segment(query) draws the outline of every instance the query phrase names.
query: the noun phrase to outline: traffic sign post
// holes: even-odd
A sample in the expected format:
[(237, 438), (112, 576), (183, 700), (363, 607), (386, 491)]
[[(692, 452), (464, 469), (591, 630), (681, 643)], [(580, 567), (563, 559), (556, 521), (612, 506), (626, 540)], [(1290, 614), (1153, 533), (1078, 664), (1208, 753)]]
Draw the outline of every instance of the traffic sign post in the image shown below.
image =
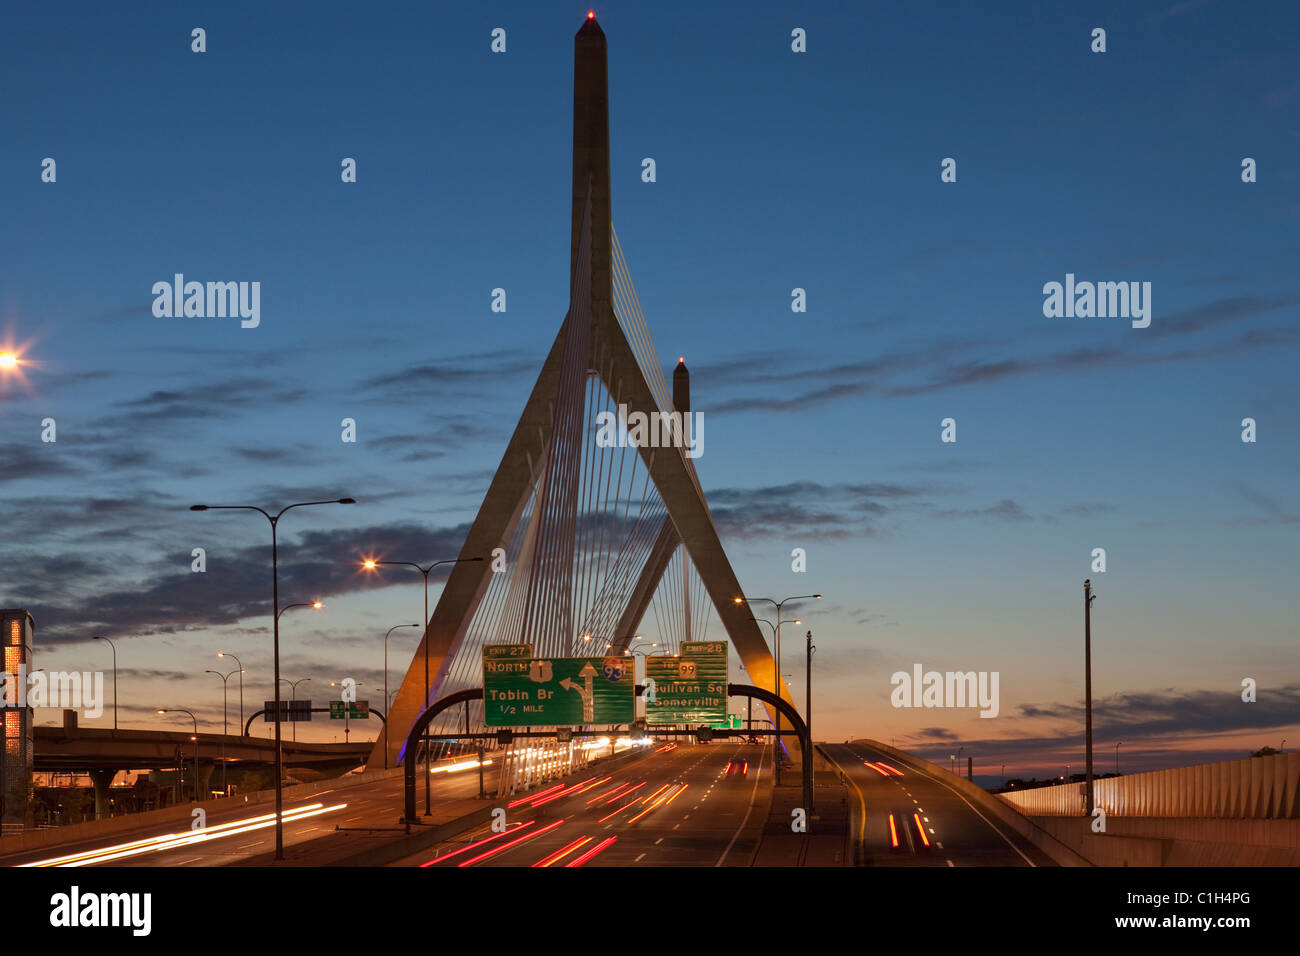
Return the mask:
[(635, 680), (632, 664), (624, 656), (597, 658), (534, 658), (530, 656), (484, 653), (484, 699), (485, 725), (492, 727), (554, 726), (629, 723), (635, 718)]
[(683, 724), (688, 725), (704, 724), (725, 729), (730, 727), (727, 711), (728, 651), (726, 641), (709, 642), (682, 642), (680, 654), (675, 656), (651, 656), (646, 658), (647, 687), (653, 687), (653, 694), (646, 693), (646, 719), (648, 724), (659, 725)]
[[(299, 699), (280, 700), (281, 722), (296, 721), (308, 721), (312, 720), (311, 711), (311, 701)], [(265, 701), (263, 710), (264, 722), (270, 723), (275, 721), (275, 700)]]

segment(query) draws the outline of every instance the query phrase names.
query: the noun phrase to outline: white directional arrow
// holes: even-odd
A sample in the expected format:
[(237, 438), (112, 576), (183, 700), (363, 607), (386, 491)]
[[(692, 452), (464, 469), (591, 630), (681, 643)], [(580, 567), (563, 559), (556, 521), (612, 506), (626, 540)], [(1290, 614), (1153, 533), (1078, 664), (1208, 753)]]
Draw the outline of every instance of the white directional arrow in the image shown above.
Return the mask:
[(587, 723), (594, 722), (594, 705), (593, 682), (597, 672), (588, 661), (580, 671), (578, 676), (584, 679), (584, 687), (580, 687), (567, 678), (565, 678), (559, 682), (562, 688), (578, 692), (583, 702), (583, 721)]

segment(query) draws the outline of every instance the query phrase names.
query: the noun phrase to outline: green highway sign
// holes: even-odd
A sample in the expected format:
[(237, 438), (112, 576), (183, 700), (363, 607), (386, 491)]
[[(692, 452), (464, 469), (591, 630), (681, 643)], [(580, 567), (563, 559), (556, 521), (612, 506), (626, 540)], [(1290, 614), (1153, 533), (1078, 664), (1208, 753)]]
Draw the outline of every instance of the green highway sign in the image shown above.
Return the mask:
[(482, 649), (484, 660), (493, 659), (509, 659), (532, 658), (532, 645), (527, 643), (519, 644), (497, 645), (484, 645)]
[(497, 727), (554, 726), (629, 723), (635, 718), (633, 660), (620, 655), (601, 658), (541, 658), (505, 656), (490, 656), (485, 653), (483, 664), (485, 725)]
[(329, 719), (345, 719), (345, 717), (352, 719), (367, 719), (369, 715), (369, 701), (359, 701), (353, 702), (345, 708), (345, 702), (341, 700), (330, 700), (329, 705)]
[(743, 729), (743, 718), (741, 714), (727, 714), (727, 719), (723, 722), (709, 725), (712, 729), (725, 730), (738, 730)]
[(666, 724), (715, 725), (722, 729), (730, 728), (727, 711), (728, 649), (726, 641), (711, 642), (683, 642), (679, 656), (646, 656), (646, 719), (649, 724), (662, 725)]

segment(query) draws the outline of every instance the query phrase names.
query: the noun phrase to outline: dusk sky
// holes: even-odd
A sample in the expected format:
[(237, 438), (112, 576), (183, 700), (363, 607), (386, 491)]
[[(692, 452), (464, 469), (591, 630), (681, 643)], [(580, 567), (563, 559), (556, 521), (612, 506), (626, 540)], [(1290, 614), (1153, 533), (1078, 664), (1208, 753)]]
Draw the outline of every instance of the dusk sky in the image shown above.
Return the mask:
[[(1197, 0), (1051, 5), (622, 2), (595, 8), (609, 44), (613, 219), (666, 375), (684, 355), (708, 430), (697, 470), (741, 586), (751, 595), (825, 594), (784, 637), (783, 662), (803, 706), (803, 631), (814, 630), (814, 725), (818, 739), (874, 738), (943, 762), (962, 745), (979, 775), (1060, 773), (1083, 764), (1083, 579), (1094, 582), (1093, 673), (1098, 771), (1109, 770), (1116, 740), (1128, 771), (1239, 757), (1266, 745), (1300, 746), (1300, 510), (1295, 499), (1300, 461), (1300, 79), (1296, 4)], [(0, 391), (0, 604), (33, 612), (38, 667), (111, 672), (97, 633), (117, 640), (123, 727), (172, 729), (157, 707), (190, 707), (208, 732), (221, 730), (220, 649), (244, 660), (247, 713), (271, 696), (269, 527), (254, 513), (187, 511), (194, 502), (279, 505), (350, 494), (359, 504), (292, 511), (280, 527), (280, 603), (326, 602), (282, 617), (282, 672), (323, 702), (329, 681), (353, 676), (379, 702), (385, 630), (421, 617), (420, 575), (358, 572), (364, 554), (425, 563), (457, 555), (568, 306), (573, 38), (588, 8), (558, 3), (231, 4), (7, 4), (1, 15), (0, 115), (0, 337), (24, 362)], [(924, 669), (1000, 672), (1000, 713), (890, 707), (891, 673)], [(238, 318), (155, 317), (152, 286), (179, 273), (194, 281), (260, 281), (260, 325), (243, 329)], [(1045, 318), (1043, 286), (1076, 281), (1151, 283), (1149, 328), (1123, 318)], [(419, 632), (393, 632), (391, 688), (397, 689)], [(300, 726), (300, 738), (343, 739), (338, 721)], [(357, 182), (340, 182), (343, 158), (356, 158)], [(207, 52), (191, 52), (192, 28), (206, 29)], [(1258, 702), (1240, 700), (1246, 677), (1259, 681)], [(342, 419), (356, 419), (357, 442), (340, 441)], [(807, 550), (807, 573), (791, 571), (793, 548)], [(806, 289), (807, 312), (791, 312), (792, 289)], [(491, 311), (492, 289), (507, 290), (507, 312)], [(207, 549), (207, 572), (189, 570), (196, 547)], [(1106, 53), (1091, 52), (1093, 28), (1106, 29)], [(956, 159), (957, 182), (940, 181), (944, 158)], [(952, 417), (958, 441), (942, 443), (940, 421)], [(806, 30), (807, 53), (791, 51), (793, 29)], [(490, 51), (495, 27), (506, 30), (507, 52)], [(1256, 420), (1257, 441), (1242, 442), (1243, 418)], [(1106, 572), (1092, 571), (1092, 549), (1105, 548)], [(642, 182), (643, 158), (655, 159), (656, 182)]]

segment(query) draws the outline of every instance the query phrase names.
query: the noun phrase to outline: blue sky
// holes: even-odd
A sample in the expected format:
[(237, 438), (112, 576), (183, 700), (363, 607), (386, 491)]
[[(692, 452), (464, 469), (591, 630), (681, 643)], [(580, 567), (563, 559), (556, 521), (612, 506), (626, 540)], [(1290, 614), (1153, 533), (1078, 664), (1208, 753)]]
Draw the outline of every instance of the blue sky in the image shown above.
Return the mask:
[[(665, 369), (685, 354), (709, 429), (698, 469), (740, 580), (750, 594), (827, 594), (807, 619), (818, 640), (818, 735), (891, 737), (933, 757), (961, 742), (982, 761), (1049, 773), (1081, 750), (1080, 583), (1092, 576), (1099, 732), (1149, 767), (1231, 755), (1300, 734), (1300, 657), (1295, 640), (1297, 389), (1300, 88), (1292, 41), (1300, 16), (1290, 3), (1000, 4), (992, 11), (939, 4), (607, 4), (596, 11), (609, 40), (614, 221)], [(124, 724), (155, 727), (155, 706), (189, 706), (220, 722), (220, 684), (204, 671), (217, 644), (242, 654), (251, 701), (269, 690), (263, 528), (249, 517), (188, 514), (192, 501), (279, 503), (351, 493), (361, 504), (286, 518), (282, 601), (324, 596), (327, 613), (285, 618), (287, 677), (381, 679), (382, 631), (420, 614), (419, 578), (360, 579), (349, 562), (365, 547), (428, 561), (456, 554), (567, 306), (572, 39), (586, 8), (557, 4), (229, 5), (9, 5), (0, 16), (0, 125), (0, 330), (30, 363), (0, 397), (4, 605), (32, 608), (44, 667), (104, 667), (90, 633), (120, 634)], [(912, 666), (1001, 672), (1002, 715), (890, 708), (888, 675)], [(153, 317), (151, 285), (179, 271), (192, 279), (261, 281), (262, 322)], [(1152, 282), (1153, 321), (1044, 318), (1042, 286), (1070, 272), (1082, 280)], [(189, 574), (190, 548), (208, 548), (208, 574)], [(341, 418), (358, 420), (358, 444), (339, 442)], [(357, 158), (358, 183), (340, 183), (341, 158)], [(1261, 681), (1256, 705), (1237, 696), (1246, 676)], [(1107, 548), (1107, 573), (1089, 571), (1091, 548)], [(790, 572), (793, 547), (809, 551), (808, 573)], [(957, 419), (957, 443), (940, 443), (939, 421)], [(207, 29), (207, 53), (190, 52), (192, 27)], [(1258, 420), (1258, 443), (1239, 441), (1245, 416)], [(942, 158), (957, 159), (957, 183), (940, 183)], [(507, 53), (489, 52), (492, 28), (507, 30)], [(807, 30), (808, 53), (790, 52), (792, 28)], [(808, 312), (790, 312), (792, 288), (807, 289)], [(1095, 26), (1107, 29), (1107, 53), (1089, 52)], [(494, 287), (507, 289), (508, 312), (489, 311)], [(1258, 161), (1258, 183), (1240, 181), (1245, 156)], [(57, 420), (58, 442), (39, 441), (44, 417)], [(57, 160), (57, 183), (39, 181), (45, 156)], [(656, 183), (639, 178), (645, 156), (657, 160)]]

